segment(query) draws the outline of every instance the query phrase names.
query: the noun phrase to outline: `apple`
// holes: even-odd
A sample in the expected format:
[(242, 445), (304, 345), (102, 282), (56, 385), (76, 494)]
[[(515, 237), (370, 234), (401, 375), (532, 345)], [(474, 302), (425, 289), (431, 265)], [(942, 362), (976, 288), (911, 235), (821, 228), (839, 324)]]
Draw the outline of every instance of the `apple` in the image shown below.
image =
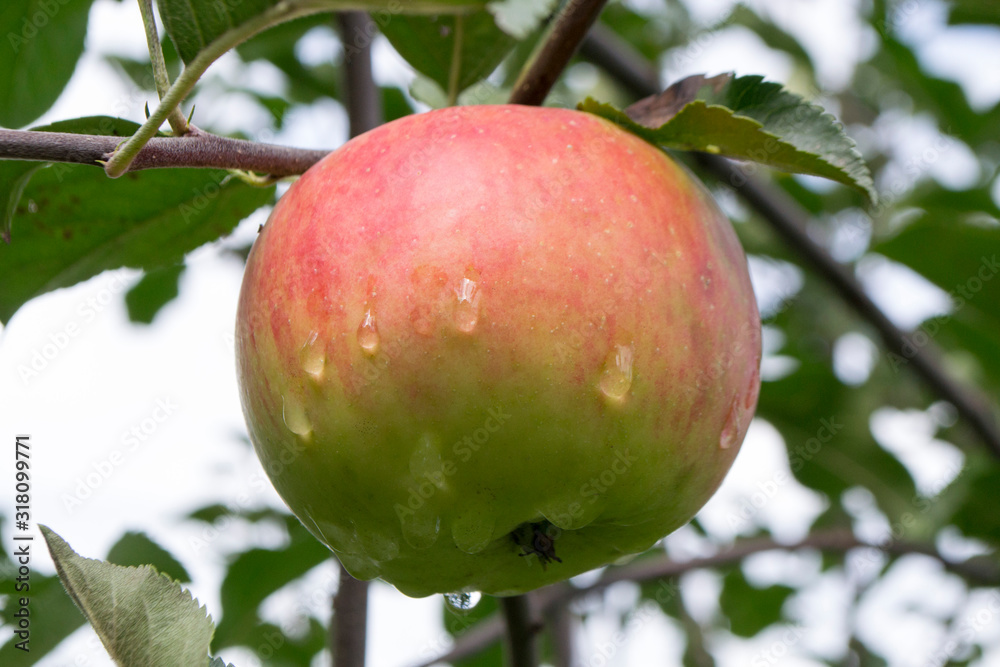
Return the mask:
[(249, 255), (238, 306), (236, 350), (241, 401), (254, 447), (277, 491), (306, 527), (333, 550), (349, 573), (360, 579), (380, 577), (410, 596), (466, 591), (513, 595), (640, 553), (689, 520), (715, 491), (734, 460), (754, 412), (759, 390), (760, 324), (744, 253), (730, 224), (698, 180), (657, 148), (599, 117), (571, 110), (501, 105), (451, 108), (405, 117), (353, 139), (309, 169), (278, 202)]

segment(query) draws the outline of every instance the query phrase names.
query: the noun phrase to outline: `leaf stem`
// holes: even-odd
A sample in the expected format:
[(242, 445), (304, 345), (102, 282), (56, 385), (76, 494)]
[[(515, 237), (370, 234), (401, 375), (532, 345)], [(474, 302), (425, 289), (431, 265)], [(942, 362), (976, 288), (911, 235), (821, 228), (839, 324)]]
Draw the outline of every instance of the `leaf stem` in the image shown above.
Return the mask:
[[(159, 98), (162, 99), (170, 88), (169, 74), (167, 70), (160, 42), (151, 0), (139, 0), (139, 6), (144, 26), (154, 79)], [(175, 107), (169, 114), (167, 119), (175, 135), (182, 136), (188, 131), (188, 123), (179, 107)]]
[(606, 0), (568, 0), (551, 24), (540, 44), (521, 72), (514, 86), (509, 102), (513, 104), (540, 105), (544, 100), (602, 10)]

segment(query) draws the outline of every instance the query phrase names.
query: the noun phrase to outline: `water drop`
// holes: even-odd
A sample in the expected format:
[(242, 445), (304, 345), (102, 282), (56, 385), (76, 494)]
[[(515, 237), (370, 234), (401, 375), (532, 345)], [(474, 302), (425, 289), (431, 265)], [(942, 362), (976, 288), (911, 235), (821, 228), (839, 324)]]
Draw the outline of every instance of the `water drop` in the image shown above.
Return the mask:
[(741, 412), (738, 400), (734, 400), (731, 405), (722, 430), (719, 443), (721, 449), (726, 450), (731, 448), (736, 442), (739, 435), (740, 417)]
[(418, 484), (422, 484), (426, 481), (429, 481), (442, 490), (446, 485), (445, 475), (443, 471), (443, 461), (434, 439), (430, 434), (424, 434), (419, 440), (411, 455), (409, 464), (410, 472)]
[(322, 345), (317, 345), (318, 337), (318, 333), (313, 330), (307, 340), (300, 349), (300, 358), (303, 370), (318, 382), (322, 380), (326, 363), (325, 356), (325, 352)]
[(453, 521), (451, 527), (453, 539), (457, 547), (466, 553), (473, 554), (479, 553), (486, 549), (492, 541), (495, 526), (495, 522), (485, 508), (469, 507)]
[(433, 312), (430, 307), (426, 305), (422, 305), (413, 309), (410, 315), (410, 321), (416, 333), (425, 336), (433, 335), (435, 323)]
[(466, 277), (461, 282), (456, 290), (457, 302), (454, 315), (456, 327), (463, 333), (472, 333), (478, 323), (480, 295), (477, 282)]
[(452, 611), (461, 614), (467, 614), (479, 603), (482, 598), (482, 594), (475, 591), (473, 592), (461, 592), (444, 594), (444, 598), (447, 605)]
[(306, 414), (304, 407), (297, 401), (293, 398), (283, 396), (282, 417), (285, 424), (289, 430), (297, 435), (304, 437), (308, 436), (312, 431), (313, 427)]
[(372, 309), (367, 309), (363, 319), (357, 330), (357, 339), (358, 343), (364, 352), (370, 356), (376, 354), (380, 343), (380, 339), (376, 324), (375, 318)]
[(745, 409), (749, 411), (754, 409), (757, 403), (759, 397), (760, 387), (760, 376), (759, 367), (755, 367), (753, 371), (745, 398), (744, 405)]
[(616, 345), (614, 349), (610, 352), (605, 362), (604, 369), (598, 387), (606, 398), (615, 402), (623, 402), (629, 391), (632, 383), (632, 372), (634, 357), (634, 351), (631, 345)]
[(404, 538), (409, 545), (416, 549), (425, 549), (431, 547), (435, 542), (438, 536), (440, 528), (440, 519), (436, 514), (428, 512), (426, 506), (415, 512), (411, 512), (401, 517), (401, 529)]
[(360, 530), (358, 534), (359, 541), (364, 554), (374, 561), (381, 562), (392, 560), (398, 556), (399, 552), (399, 542), (388, 535), (369, 530)]

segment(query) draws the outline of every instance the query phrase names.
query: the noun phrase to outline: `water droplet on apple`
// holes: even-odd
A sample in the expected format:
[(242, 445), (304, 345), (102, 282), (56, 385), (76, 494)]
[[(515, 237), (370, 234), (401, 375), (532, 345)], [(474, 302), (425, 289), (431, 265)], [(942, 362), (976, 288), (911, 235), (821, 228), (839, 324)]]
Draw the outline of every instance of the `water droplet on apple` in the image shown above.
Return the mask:
[(357, 339), (358, 343), (364, 352), (370, 356), (375, 355), (378, 351), (380, 340), (373, 311), (369, 309), (366, 311), (363, 319), (357, 330)]
[(724, 450), (729, 449), (735, 444), (739, 435), (741, 411), (738, 400), (734, 400), (731, 405), (720, 436), (720, 448)]
[(461, 614), (467, 614), (479, 603), (482, 598), (482, 594), (476, 591), (472, 592), (465, 592), (449, 593), (444, 595), (445, 602), (450, 609), (455, 612)]
[(485, 508), (469, 507), (464, 511), (452, 522), (451, 529), (454, 542), (459, 549), (470, 554), (480, 553), (492, 542), (495, 525), (494, 521)]
[(293, 398), (283, 396), (282, 417), (286, 426), (291, 432), (304, 438), (310, 435), (313, 429), (312, 425), (307, 416), (304, 408), (298, 401)]
[(426, 506), (414, 512), (406, 513), (400, 518), (403, 537), (410, 546), (416, 549), (426, 549), (434, 544), (438, 536), (440, 528), (440, 518), (435, 513), (428, 512)]
[(444, 465), (434, 437), (428, 433), (420, 437), (416, 446), (411, 454), (409, 467), (416, 484), (420, 485), (428, 481), (443, 490), (446, 486), (446, 476), (443, 471)]
[(389, 535), (369, 530), (359, 530), (358, 535), (359, 541), (364, 552), (369, 558), (377, 562), (382, 562), (391, 560), (397, 557), (399, 553), (399, 545), (397, 541)]
[(322, 345), (317, 345), (318, 337), (318, 333), (313, 330), (307, 340), (300, 349), (300, 358), (303, 370), (318, 382), (322, 380), (326, 364), (325, 355), (325, 351)]
[(749, 411), (754, 409), (759, 398), (760, 384), (760, 376), (759, 367), (753, 368), (753, 370), (744, 403), (745, 409)]
[(619, 403), (624, 401), (632, 385), (632, 373), (634, 358), (634, 348), (630, 345), (615, 345), (614, 349), (608, 354), (598, 386), (602, 394), (610, 401)]
[(410, 321), (416, 333), (425, 336), (429, 336), (433, 334), (434, 330), (434, 316), (429, 306), (425, 305), (421, 305), (413, 309), (410, 314)]
[(457, 302), (454, 314), (455, 324), (459, 331), (466, 333), (472, 333), (478, 323), (479, 315), (480, 294), (477, 282), (467, 277), (462, 279), (460, 284), (456, 289)]

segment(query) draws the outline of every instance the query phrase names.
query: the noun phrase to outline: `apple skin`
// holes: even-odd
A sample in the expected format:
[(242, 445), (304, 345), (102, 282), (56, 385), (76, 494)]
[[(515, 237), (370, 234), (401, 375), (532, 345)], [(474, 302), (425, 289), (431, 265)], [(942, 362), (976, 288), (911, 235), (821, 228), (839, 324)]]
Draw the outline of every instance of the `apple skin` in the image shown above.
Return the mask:
[(360, 579), (381, 577), (411, 597), (464, 590), (511, 596), (644, 551), (692, 518), (718, 487), (737, 454), (756, 406), (759, 389), (760, 323), (744, 255), (731, 225), (699, 182), (660, 150), (596, 116), (569, 110), (500, 105), (450, 108), (402, 118), (353, 139), (308, 170), (278, 202), (250, 253), (238, 306), (236, 352), (241, 399), (252, 442), (277, 491), (309, 530), (333, 550), (350, 573)]

